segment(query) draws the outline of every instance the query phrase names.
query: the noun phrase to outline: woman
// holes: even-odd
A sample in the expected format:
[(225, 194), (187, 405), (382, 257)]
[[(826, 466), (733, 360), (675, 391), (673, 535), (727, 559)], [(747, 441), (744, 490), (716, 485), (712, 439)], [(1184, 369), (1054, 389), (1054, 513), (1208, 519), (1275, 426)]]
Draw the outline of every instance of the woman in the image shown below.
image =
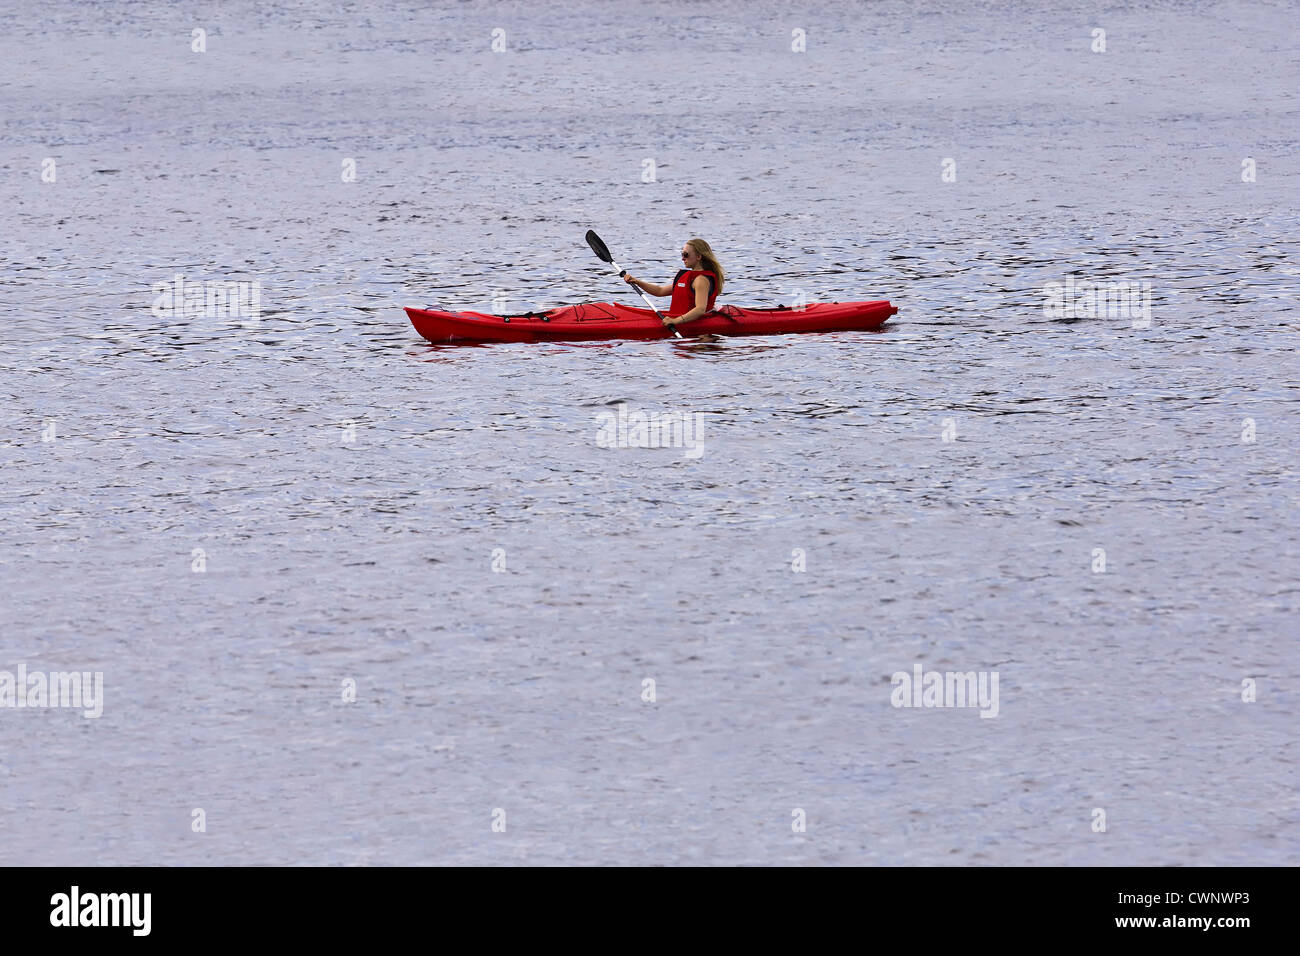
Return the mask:
[(698, 238), (691, 238), (684, 244), (681, 255), (685, 268), (678, 271), (671, 284), (658, 285), (638, 279), (630, 274), (624, 274), (624, 281), (637, 287), (652, 296), (672, 296), (667, 316), (663, 321), (665, 325), (682, 324), (699, 318), (713, 310), (716, 297), (722, 290), (724, 279), (723, 269), (708, 243)]

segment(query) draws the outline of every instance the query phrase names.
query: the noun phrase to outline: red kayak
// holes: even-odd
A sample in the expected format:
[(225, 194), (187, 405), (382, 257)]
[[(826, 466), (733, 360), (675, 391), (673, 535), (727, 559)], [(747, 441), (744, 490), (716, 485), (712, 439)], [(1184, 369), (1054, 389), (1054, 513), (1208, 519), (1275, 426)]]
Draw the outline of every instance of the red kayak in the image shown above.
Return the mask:
[[(418, 333), (433, 343), (468, 341), (523, 342), (669, 338), (672, 333), (651, 310), (605, 302), (561, 307), (545, 312), (506, 316), (477, 313), (405, 309)], [(797, 310), (786, 306), (771, 308), (743, 308), (727, 305), (677, 328), (683, 336), (714, 335), (767, 335), (791, 333), (874, 330), (899, 311), (886, 300), (865, 302), (814, 303)]]

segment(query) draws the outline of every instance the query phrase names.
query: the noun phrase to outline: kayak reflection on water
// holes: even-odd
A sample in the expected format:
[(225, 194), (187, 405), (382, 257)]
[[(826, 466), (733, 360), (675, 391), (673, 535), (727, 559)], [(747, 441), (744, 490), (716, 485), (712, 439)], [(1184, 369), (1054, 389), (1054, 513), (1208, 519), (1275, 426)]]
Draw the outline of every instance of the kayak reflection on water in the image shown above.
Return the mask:
[(671, 295), (671, 303), (663, 325), (677, 325), (687, 323), (713, 311), (716, 298), (723, 288), (724, 271), (715, 254), (707, 242), (699, 238), (691, 238), (684, 243), (681, 254), (684, 266), (669, 284), (659, 285), (636, 278), (629, 273), (623, 274), (624, 281), (653, 296), (661, 297)]

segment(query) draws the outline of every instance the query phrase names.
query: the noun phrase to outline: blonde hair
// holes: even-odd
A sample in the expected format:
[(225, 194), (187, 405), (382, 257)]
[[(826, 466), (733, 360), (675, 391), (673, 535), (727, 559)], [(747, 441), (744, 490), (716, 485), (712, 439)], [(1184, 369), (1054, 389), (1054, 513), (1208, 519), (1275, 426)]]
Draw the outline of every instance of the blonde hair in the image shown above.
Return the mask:
[(698, 238), (691, 238), (686, 242), (693, 247), (702, 260), (702, 267), (715, 273), (717, 280), (715, 294), (721, 294), (724, 283), (724, 271), (714, 252), (705, 240)]

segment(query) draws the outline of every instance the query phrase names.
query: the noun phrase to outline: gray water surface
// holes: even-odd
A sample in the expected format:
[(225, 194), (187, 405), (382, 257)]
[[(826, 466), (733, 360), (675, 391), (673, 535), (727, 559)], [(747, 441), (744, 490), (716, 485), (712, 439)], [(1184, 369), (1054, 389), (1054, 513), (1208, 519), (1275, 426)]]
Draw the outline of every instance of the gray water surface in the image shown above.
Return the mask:
[[(1300, 861), (1296, 764), (1299, 246), (1296, 3), (1026, 4), (602, 4), (583, 1), (558, 12), (521, 5), (160, 6), (72, 3), (0, 9), (0, 323), (0, 669), (102, 671), (103, 717), (68, 709), (0, 709), (0, 864), (1294, 864)], [(687, 237), (711, 241), (729, 274), (721, 301), (745, 305), (889, 298), (901, 311), (883, 332), (720, 340), (434, 348), (414, 334), (401, 306), (518, 311), (576, 301), (636, 301), (581, 240), (593, 226), (635, 274), (665, 282)], [(174, 277), (261, 281), (261, 321), (154, 315), (152, 286)], [(999, 710), (894, 708), (890, 675), (914, 667), (999, 675)], [(1150, 328), (1121, 317), (1054, 319), (1044, 314), (1044, 285), (1067, 279), (1150, 282)], [(598, 416), (617, 407), (705, 416), (702, 450), (599, 447)]]

